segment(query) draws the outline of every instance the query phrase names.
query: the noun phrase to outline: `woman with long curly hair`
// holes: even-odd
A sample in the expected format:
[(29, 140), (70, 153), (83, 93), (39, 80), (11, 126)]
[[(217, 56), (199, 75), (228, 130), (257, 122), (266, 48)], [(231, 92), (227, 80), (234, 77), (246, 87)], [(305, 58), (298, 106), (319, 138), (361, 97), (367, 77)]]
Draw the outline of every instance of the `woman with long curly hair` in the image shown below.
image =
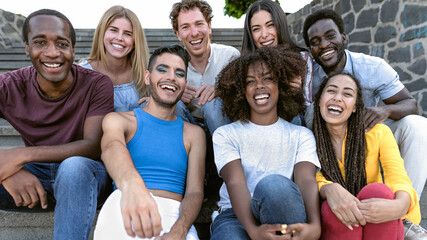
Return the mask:
[(215, 90), (224, 103), (223, 111), (233, 123), (218, 128), (213, 134), (215, 161), (218, 171), (224, 182), (220, 190), (219, 213), (212, 225), (212, 239), (289, 239), (293, 236), (297, 236), (301, 239), (318, 239), (320, 235), (320, 223), (319, 200), (315, 174), (319, 164), (315, 148), (314, 135), (307, 128), (288, 123), (295, 116), (304, 111), (304, 98), (301, 90), (292, 88), (290, 80), (297, 76), (301, 76), (305, 71), (304, 61), (300, 55), (283, 47), (262, 48), (234, 60), (220, 72)]
[[(372, 239), (376, 240), (403, 239), (404, 231), (401, 218), (405, 218), (415, 223), (419, 223), (421, 218), (420, 209), (417, 195), (404, 168), (403, 160), (400, 156), (398, 146), (390, 129), (385, 124), (378, 124), (365, 133), (362, 94), (361, 87), (358, 80), (350, 74), (340, 73), (329, 77), (323, 81), (315, 98), (313, 130), (316, 138), (317, 150), (322, 169), (316, 175), (321, 197), (324, 201), (321, 208), (322, 220), (322, 239), (346, 240), (351, 239)], [(381, 175), (381, 167), (383, 171)]]
[(100, 72), (110, 77), (114, 86), (114, 106), (115, 112), (130, 111), (139, 106), (138, 102), (140, 98), (148, 96), (148, 89), (144, 82), (144, 74), (146, 70), (148, 61), (148, 50), (144, 32), (135, 13), (128, 9), (121, 6), (113, 6), (104, 13), (95, 31), (91, 53), (87, 59), (82, 59), (80, 66)]

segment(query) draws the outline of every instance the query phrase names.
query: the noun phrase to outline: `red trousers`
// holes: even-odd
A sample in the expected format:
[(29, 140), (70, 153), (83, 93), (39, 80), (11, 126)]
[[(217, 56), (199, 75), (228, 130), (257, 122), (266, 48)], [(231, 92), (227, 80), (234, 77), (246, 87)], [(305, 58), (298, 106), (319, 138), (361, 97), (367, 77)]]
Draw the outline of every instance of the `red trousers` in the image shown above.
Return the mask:
[[(377, 224), (372, 223), (368, 223), (364, 226), (354, 227), (352, 231), (344, 225), (335, 215), (329, 207), (329, 206), (326, 200), (322, 205), (321, 209), (322, 221), (322, 234), (321, 239), (324, 240), (404, 240), (404, 231), (403, 224), (401, 219), (391, 221)], [(359, 193), (357, 197), (360, 200), (372, 198), (377, 198), (394, 199), (394, 195), (390, 188), (384, 184), (378, 183), (372, 183), (364, 187)]]

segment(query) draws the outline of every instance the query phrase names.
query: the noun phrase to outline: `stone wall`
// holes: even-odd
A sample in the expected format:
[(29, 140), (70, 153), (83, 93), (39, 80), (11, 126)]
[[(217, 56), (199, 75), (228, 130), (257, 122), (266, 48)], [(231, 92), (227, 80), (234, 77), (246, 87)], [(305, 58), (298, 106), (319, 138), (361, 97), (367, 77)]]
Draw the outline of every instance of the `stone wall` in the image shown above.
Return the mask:
[(342, 15), (349, 41), (348, 49), (352, 51), (365, 53), (371, 55), (383, 58), (398, 72), (400, 78), (412, 95), (418, 102), (419, 111), (423, 116), (427, 117), (427, 77), (426, 79), (427, 57), (426, 53), (427, 45), (427, 0), (314, 0), (296, 13), (288, 15), (288, 25), (291, 26), (291, 32), (294, 38), (300, 46), (305, 46), (302, 36), (303, 23), (307, 15), (320, 9), (325, 8), (333, 9)]
[(0, 9), (0, 48), (9, 48), (11, 47), (13, 42), (22, 42), (22, 28), (25, 18), (25, 17), (21, 15), (17, 15), (7, 11)]

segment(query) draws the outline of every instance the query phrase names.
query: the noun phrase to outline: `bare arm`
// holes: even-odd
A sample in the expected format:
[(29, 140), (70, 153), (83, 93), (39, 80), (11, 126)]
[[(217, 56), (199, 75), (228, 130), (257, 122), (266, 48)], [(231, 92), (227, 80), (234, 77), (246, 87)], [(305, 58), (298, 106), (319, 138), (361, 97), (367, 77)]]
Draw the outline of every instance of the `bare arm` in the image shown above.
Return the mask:
[(410, 204), (410, 197), (408, 193), (404, 191), (397, 191), (395, 194), (395, 199), (389, 199), (373, 198), (361, 200), (361, 202), (358, 206), (361, 212), (365, 218), (367, 222), (374, 223), (381, 223), (398, 219), (402, 218), (408, 211)]
[(326, 199), (330, 208), (337, 218), (345, 225), (351, 230), (353, 226), (366, 225), (366, 219), (365, 219), (357, 206), (360, 202), (359, 200), (338, 183), (331, 183), (323, 186), (320, 190), (320, 195), (322, 199)]
[(365, 108), (365, 128), (367, 132), (370, 129), (376, 124), (384, 121), (389, 118), (395, 120), (399, 120), (404, 117), (411, 114), (418, 114), (417, 104), (416, 100), (412, 97), (407, 89), (403, 88), (401, 91), (389, 98), (382, 100), (386, 105), (375, 107), (369, 107)]
[(23, 167), (25, 163), (36, 162), (60, 162), (71, 156), (81, 156), (95, 159), (99, 157), (100, 153), (100, 141), (102, 133), (101, 125), (103, 116), (93, 116), (86, 118), (84, 126), (84, 134), (83, 139), (65, 144), (53, 146), (22, 147), (4, 150), (0, 150), (0, 181), (1, 181), (15, 173)]
[(188, 155), (188, 165), (185, 194), (180, 206), (179, 217), (172, 227), (169, 233), (162, 236), (161, 239), (186, 239), (187, 234), (192, 224), (193, 224), (197, 217), (201, 208), (203, 199), (203, 183), (205, 172), (206, 140), (204, 131), (199, 127), (185, 123), (184, 132), (187, 136), (191, 136), (190, 143), (190, 149)]
[(294, 174), (294, 180), (296, 184), (299, 188), (303, 199), (306, 211), (308, 223), (301, 223), (293, 224), (288, 227), (287, 232), (294, 230), (296, 230), (294, 236), (298, 239), (320, 239), (321, 227), (320, 215), (319, 202), (319, 194), (317, 186), (317, 182), (315, 177), (316, 171), (316, 166), (309, 162), (301, 162), (295, 165)]
[(62, 145), (52, 146), (23, 147), (4, 150), (0, 150), (0, 182), (14, 199), (16, 205), (34, 208), (40, 201), (42, 208), (47, 208), (47, 201), (46, 192), (38, 179), (32, 174), (22, 168), (25, 163), (34, 162), (60, 162), (71, 156), (82, 156), (92, 158), (98, 158), (100, 153), (100, 148), (99, 144), (102, 132), (101, 127), (103, 116), (94, 116), (86, 119), (84, 127), (84, 139)]
[(105, 118), (102, 125), (104, 132), (101, 143), (102, 153), (102, 159), (109, 173), (116, 185), (122, 192), (121, 207), (125, 230), (129, 236), (134, 236), (150, 238), (159, 235), (161, 230), (161, 223), (157, 205), (149, 193), (142, 178), (136, 169), (126, 145), (126, 137), (133, 133), (131, 127), (134, 126), (136, 129), (136, 119), (133, 125), (131, 119), (126, 115), (130, 113), (110, 113)]

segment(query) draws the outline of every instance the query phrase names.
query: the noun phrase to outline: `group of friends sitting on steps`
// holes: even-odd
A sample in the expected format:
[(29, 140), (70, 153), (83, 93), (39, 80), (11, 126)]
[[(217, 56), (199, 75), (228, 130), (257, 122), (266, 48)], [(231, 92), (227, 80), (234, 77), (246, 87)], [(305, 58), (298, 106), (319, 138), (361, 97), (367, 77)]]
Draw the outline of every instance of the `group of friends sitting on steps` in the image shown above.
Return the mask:
[(130, 10), (120, 6), (113, 6), (105, 12), (96, 28), (90, 56), (74, 65), (76, 33), (67, 17), (55, 10), (42, 9), (32, 13), (26, 18), (22, 31), (26, 52), (33, 65), (0, 75), (0, 117), (6, 119), (22, 136), (25, 147), (0, 150), (0, 210), (27, 212), (54, 211), (54, 239), (88, 239), (98, 207), (102, 207), (97, 218), (94, 239), (199, 239), (193, 224), (201, 208), (204, 195), (206, 140), (212, 137), (214, 158), (217, 174), (224, 180), (219, 192), (218, 210), (213, 215), (210, 239), (376, 239), (427, 239), (426, 231), (417, 225), (421, 219), (419, 199), (427, 179), (426, 118), (417, 115), (417, 102), (400, 81), (397, 72), (383, 59), (346, 50), (348, 39), (341, 16), (332, 10), (323, 9), (306, 16), (302, 33), (307, 49), (296, 45), (290, 36), (285, 13), (274, 0), (257, 0), (247, 10), (241, 51), (226, 45), (211, 43), (212, 8), (204, 0), (183, 0), (173, 5), (170, 15), (173, 30), (181, 44), (160, 47), (149, 56), (145, 35), (137, 16)]

